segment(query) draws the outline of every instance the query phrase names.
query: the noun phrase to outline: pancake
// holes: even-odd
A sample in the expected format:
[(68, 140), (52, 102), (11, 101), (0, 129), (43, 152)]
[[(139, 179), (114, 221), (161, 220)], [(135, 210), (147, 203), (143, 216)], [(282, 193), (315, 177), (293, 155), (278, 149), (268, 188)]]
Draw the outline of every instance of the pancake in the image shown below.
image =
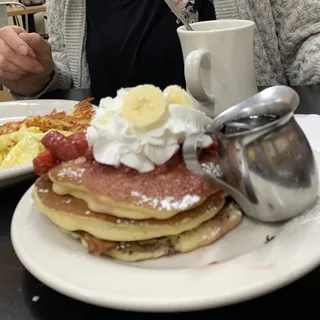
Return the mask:
[(220, 191), (212, 196), (204, 203), (200, 206), (190, 210), (181, 213), (165, 220), (148, 219), (142, 220), (120, 219), (111, 215), (104, 214), (91, 211), (84, 201), (68, 196), (60, 196), (53, 192), (52, 187), (52, 183), (47, 175), (42, 175), (36, 182), (33, 191), (33, 197), (37, 208), (44, 214), (55, 224), (61, 228), (70, 231), (85, 231), (100, 239), (116, 241), (134, 241), (151, 239), (166, 236), (176, 235), (195, 228), (204, 222), (215, 216), (225, 204), (226, 193)]
[(132, 169), (124, 168), (115, 168), (111, 166), (101, 165), (93, 161), (85, 160), (74, 163), (65, 163), (57, 166), (49, 171), (49, 177), (54, 184), (53, 187), (54, 192), (60, 195), (70, 195), (86, 202), (90, 210), (101, 213), (111, 214), (117, 217), (137, 220), (152, 219), (164, 220), (172, 217), (181, 212), (189, 210), (202, 204), (211, 196), (221, 190), (218, 187), (202, 177), (192, 174), (186, 167), (181, 157), (178, 153), (167, 163), (165, 168), (160, 167), (152, 172), (146, 173), (140, 173)]
[(142, 260), (158, 258), (169, 254), (190, 252), (199, 248), (213, 243), (240, 224), (242, 220), (242, 213), (235, 204), (231, 202), (224, 207), (216, 216), (194, 229), (175, 236), (165, 237), (161, 238), (136, 242), (114, 242), (98, 239), (88, 233), (81, 231), (75, 232), (70, 235), (75, 238), (80, 239), (82, 244), (87, 248), (89, 253), (96, 256), (105, 255), (121, 261), (134, 262)]

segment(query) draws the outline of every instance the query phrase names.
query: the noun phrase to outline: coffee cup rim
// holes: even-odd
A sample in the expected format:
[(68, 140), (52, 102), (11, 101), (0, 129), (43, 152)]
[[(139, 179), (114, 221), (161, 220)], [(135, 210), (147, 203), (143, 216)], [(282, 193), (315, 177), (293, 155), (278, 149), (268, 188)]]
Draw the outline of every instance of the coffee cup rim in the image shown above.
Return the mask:
[(191, 31), (187, 30), (185, 26), (183, 25), (177, 28), (177, 32), (182, 33), (210, 33), (229, 32), (237, 30), (246, 29), (250, 27), (255, 26), (254, 22), (250, 20), (230, 19), (221, 19), (217, 20), (211, 20), (198, 22), (190, 23), (190, 26), (208, 24), (212, 23), (213, 24), (217, 24), (221, 22), (223, 22), (238, 23), (239, 25), (221, 29), (203, 30), (197, 30)]

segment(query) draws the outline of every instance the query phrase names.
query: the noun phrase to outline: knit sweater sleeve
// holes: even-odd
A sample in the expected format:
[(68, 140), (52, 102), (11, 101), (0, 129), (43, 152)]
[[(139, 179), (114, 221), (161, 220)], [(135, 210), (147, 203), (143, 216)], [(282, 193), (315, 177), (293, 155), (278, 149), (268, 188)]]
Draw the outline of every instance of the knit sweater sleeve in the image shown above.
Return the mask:
[(54, 64), (54, 70), (53, 77), (51, 81), (44, 90), (35, 95), (31, 97), (24, 96), (11, 92), (13, 98), (18, 100), (27, 99), (35, 99), (45, 93), (58, 89), (68, 89), (72, 87), (72, 79), (68, 61), (67, 53), (65, 45), (63, 30), (64, 30), (63, 23), (64, 25), (64, 11), (66, 0), (47, 0), (48, 23), (49, 41), (52, 47), (52, 53)]
[(279, 48), (282, 57), (282, 61), (287, 79), (291, 85), (312, 85), (320, 83), (320, 0), (271, 0), (273, 14), (276, 24), (276, 28), (279, 40)]

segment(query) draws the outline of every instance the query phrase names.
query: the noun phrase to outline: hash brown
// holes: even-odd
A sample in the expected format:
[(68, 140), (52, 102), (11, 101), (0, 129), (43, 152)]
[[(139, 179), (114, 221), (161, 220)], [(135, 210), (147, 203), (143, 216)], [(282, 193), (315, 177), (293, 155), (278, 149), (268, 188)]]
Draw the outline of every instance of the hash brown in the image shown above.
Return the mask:
[(0, 126), (0, 135), (9, 134), (13, 133), (18, 131), (24, 126), (28, 128), (33, 127), (39, 128), (42, 132), (46, 132), (50, 130), (55, 130), (73, 132), (75, 133), (85, 131), (89, 125), (89, 124), (94, 113), (94, 109), (91, 102), (94, 98), (89, 98), (82, 101), (75, 105), (73, 112), (70, 115), (63, 111), (59, 113), (55, 108), (51, 113), (47, 115), (41, 116), (30, 116), (21, 121), (11, 121), (4, 124)]

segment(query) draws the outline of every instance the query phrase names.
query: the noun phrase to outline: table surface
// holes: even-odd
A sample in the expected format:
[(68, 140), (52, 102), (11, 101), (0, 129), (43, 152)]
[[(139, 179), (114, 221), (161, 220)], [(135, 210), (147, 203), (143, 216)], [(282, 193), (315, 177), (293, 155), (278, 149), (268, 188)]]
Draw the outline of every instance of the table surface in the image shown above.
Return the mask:
[[(8, 17), (22, 15), (26, 14), (23, 8), (19, 6), (14, 6), (12, 7), (8, 7), (7, 9), (7, 13)], [(33, 6), (27, 6), (28, 13), (31, 14), (42, 12), (46, 12), (46, 6), (44, 5), (37, 5)]]
[[(101, 319), (106, 316), (111, 320), (113, 316), (118, 317), (122, 315), (138, 315), (134, 313), (124, 312), (100, 308), (76, 301), (66, 297), (43, 285), (29, 273), (25, 269), (18, 260), (13, 250), (10, 238), (10, 223), (15, 208), (22, 195), (34, 181), (30, 180), (18, 185), (0, 191), (2, 203), (0, 209), (0, 320), (46, 320), (56, 319), (63, 320), (72, 315), (78, 320)], [(227, 307), (206, 311), (196, 312), (192, 315), (214, 319), (219, 315), (221, 319), (227, 317), (255, 317), (263, 314), (270, 319), (279, 319), (281, 312), (285, 313), (286, 318), (297, 319), (304, 316), (307, 320), (320, 318), (318, 306), (319, 301), (318, 294), (320, 283), (320, 267), (303, 278), (288, 286), (268, 295), (243, 303)], [(297, 87), (296, 89), (300, 95), (301, 102), (297, 113), (320, 113), (320, 86), (313, 87)], [(89, 90), (65, 90), (48, 94), (41, 98), (81, 100), (91, 95)], [(184, 318), (184, 314), (139, 314), (140, 319), (160, 319), (164, 316), (170, 318)], [(40, 297), (37, 302), (32, 301), (35, 296)], [(207, 284), (214, 286), (214, 282)]]

